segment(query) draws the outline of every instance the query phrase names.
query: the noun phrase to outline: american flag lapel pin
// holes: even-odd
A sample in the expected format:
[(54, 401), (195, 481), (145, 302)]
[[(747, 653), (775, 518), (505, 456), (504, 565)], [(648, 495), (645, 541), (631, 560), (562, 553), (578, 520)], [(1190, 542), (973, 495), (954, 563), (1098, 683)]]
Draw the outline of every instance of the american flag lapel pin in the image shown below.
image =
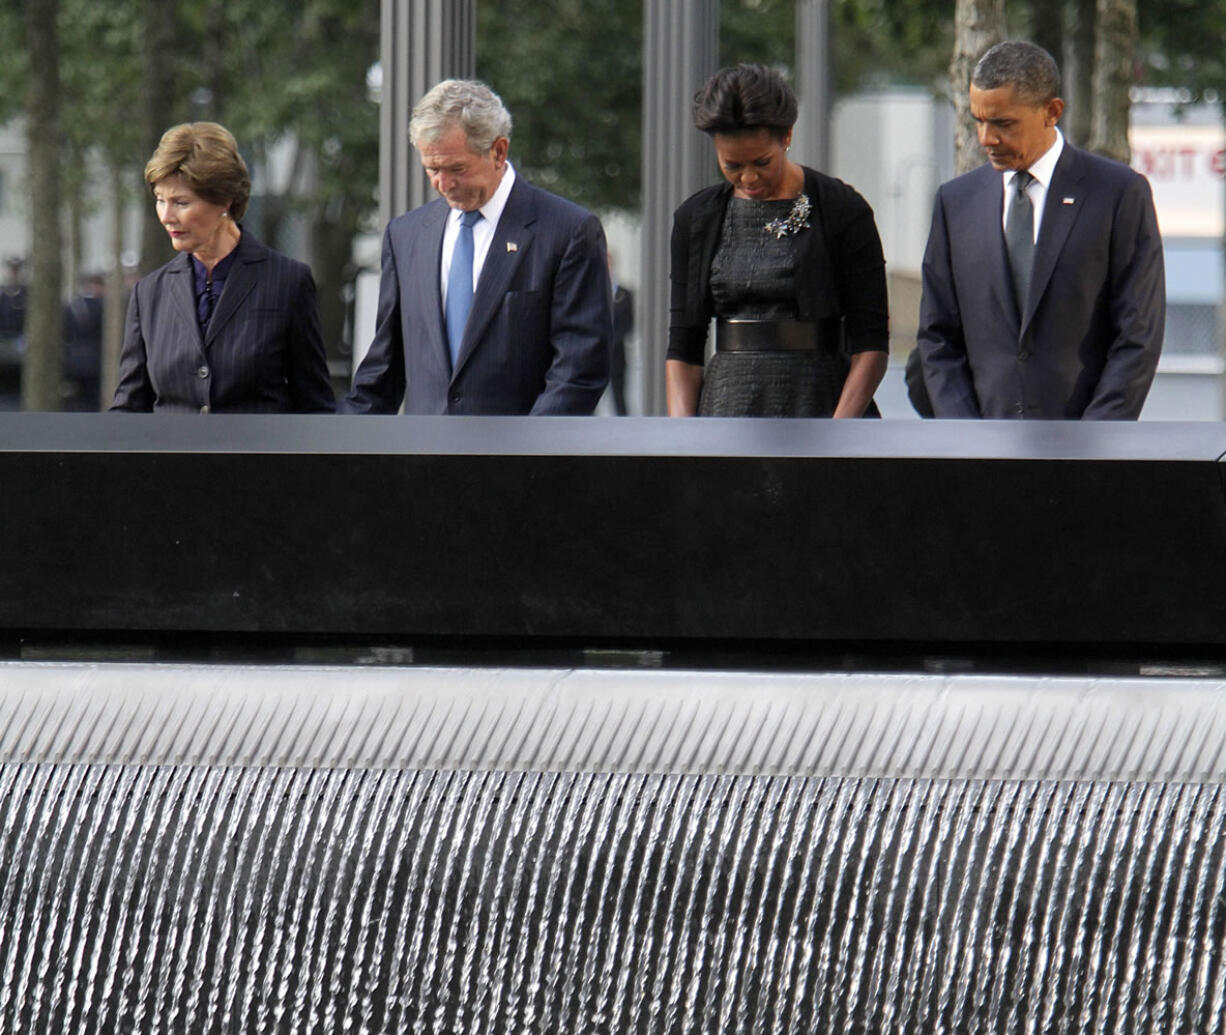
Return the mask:
[(509, 253), (516, 253), (518, 249), (518, 246), (516, 242), (507, 241), (506, 244), (506, 251)]

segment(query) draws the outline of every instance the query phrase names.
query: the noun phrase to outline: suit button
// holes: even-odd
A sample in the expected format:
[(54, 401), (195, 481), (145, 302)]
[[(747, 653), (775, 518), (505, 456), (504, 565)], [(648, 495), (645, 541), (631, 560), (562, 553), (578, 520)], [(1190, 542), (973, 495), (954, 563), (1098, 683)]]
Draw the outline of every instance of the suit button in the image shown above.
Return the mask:
[(1025, 361), (1029, 359), (1031, 354), (1028, 350), (1022, 349), (1018, 354), (1018, 359), (1021, 361)]
[(210, 413), (210, 405), (206, 404), (200, 407), (200, 412), (202, 415), (206, 415)]
[(208, 379), (210, 371), (207, 365), (202, 365), (197, 369), (197, 374), (200, 379)]

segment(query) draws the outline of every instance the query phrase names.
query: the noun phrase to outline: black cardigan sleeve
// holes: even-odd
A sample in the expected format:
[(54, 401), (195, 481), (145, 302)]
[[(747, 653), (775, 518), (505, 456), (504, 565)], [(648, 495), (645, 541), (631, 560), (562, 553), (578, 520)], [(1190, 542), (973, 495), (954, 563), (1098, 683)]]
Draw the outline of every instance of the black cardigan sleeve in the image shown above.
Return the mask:
[(697, 236), (696, 226), (715, 217), (723, 207), (719, 200), (724, 192), (723, 187), (705, 188), (688, 199), (675, 212), (670, 244), (670, 317), (667, 359), (673, 359), (696, 365), (703, 365), (711, 311), (709, 293), (705, 289), (708, 279), (707, 272), (697, 267), (703, 260), (702, 255), (694, 252), (693, 244)]
[(821, 199), (825, 235), (839, 308), (843, 317), (845, 350), (850, 353), (888, 350), (888, 306), (884, 255), (871, 207), (854, 189), (841, 181), (817, 174), (815, 189)]

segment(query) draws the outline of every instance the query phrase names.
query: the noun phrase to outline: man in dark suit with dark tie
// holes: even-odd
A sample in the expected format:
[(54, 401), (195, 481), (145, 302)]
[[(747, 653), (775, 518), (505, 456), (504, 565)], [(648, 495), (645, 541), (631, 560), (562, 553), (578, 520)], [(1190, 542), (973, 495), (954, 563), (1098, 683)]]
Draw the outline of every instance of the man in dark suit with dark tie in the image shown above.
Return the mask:
[(1137, 419), (1156, 370), (1164, 334), (1165, 296), (1163, 253), (1148, 181), (1127, 166), (1071, 147), (1056, 127), (1063, 111), (1057, 65), (1047, 52), (1030, 43), (1009, 40), (990, 49), (977, 63), (970, 85), (971, 108), (988, 164), (940, 186), (922, 271), (923, 286), (918, 341), (927, 389), (936, 417), (1087, 419)]
[(385, 232), (376, 332), (342, 408), (352, 413), (394, 413), (401, 406), (410, 414), (591, 414), (607, 384), (612, 330), (611, 295), (604, 234), (598, 219), (580, 207), (530, 184), (507, 161), (511, 120), (499, 97), (482, 82), (447, 80), (434, 87), (414, 108), (410, 136), (439, 198), (392, 221)]

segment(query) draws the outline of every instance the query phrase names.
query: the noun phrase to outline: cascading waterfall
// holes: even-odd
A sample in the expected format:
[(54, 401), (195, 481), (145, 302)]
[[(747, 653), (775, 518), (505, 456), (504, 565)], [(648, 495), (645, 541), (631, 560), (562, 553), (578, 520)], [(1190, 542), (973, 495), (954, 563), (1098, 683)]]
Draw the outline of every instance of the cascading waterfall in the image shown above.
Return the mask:
[(38, 665), (0, 665), (0, 1027), (5, 1032), (455, 1032), (459, 1033), (1222, 1032), (1226, 1023), (1226, 758), (1226, 690), (1212, 682), (689, 673)]

